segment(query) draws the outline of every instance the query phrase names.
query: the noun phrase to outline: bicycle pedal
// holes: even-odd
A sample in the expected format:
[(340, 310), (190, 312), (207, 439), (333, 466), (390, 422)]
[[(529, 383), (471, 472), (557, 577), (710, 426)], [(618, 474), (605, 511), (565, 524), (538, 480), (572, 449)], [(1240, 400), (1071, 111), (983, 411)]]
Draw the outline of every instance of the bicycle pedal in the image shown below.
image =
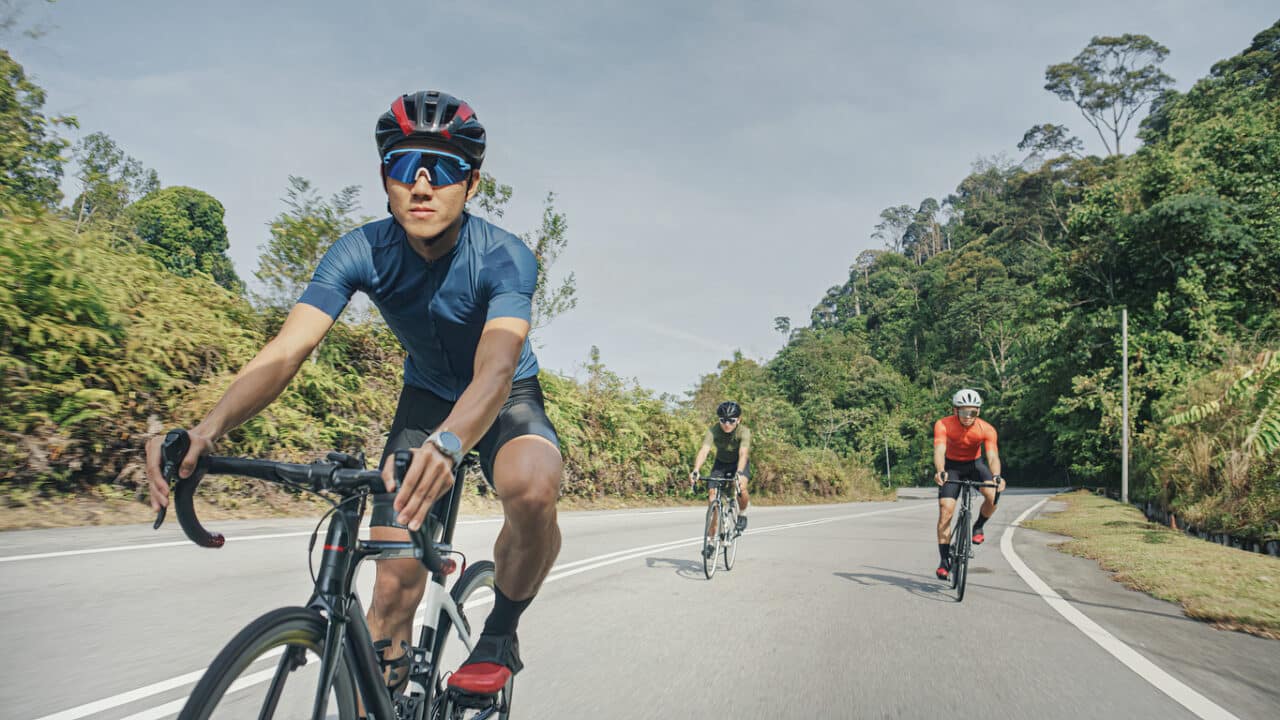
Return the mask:
[(475, 694), (456, 688), (450, 688), (448, 692), (451, 703), (457, 707), (474, 710), (484, 710), (496, 706), (501, 692), (485, 695)]

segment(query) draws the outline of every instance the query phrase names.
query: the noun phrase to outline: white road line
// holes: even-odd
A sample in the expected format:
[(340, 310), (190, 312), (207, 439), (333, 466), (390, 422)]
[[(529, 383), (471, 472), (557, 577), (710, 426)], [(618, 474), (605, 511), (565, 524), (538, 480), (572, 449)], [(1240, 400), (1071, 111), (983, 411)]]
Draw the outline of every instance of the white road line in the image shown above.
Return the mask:
[(1200, 718), (1216, 720), (1239, 720), (1236, 716), (1172, 676), (1093, 621), (1065, 600), (1026, 565), (1013, 548), (1012, 539), (1015, 530), (1023, 520), (1048, 502), (1046, 498), (1022, 513), (1001, 536), (1001, 550), (1018, 575), (1053, 608), (1089, 638), (1156, 688)]
[[(167, 547), (173, 547), (194, 544), (189, 540), (169, 542), (116, 546), (13, 556), (0, 557), (0, 562), (20, 561), (114, 552), (138, 550)], [(313, 531), (304, 531), (243, 536), (231, 536), (227, 537), (228, 544), (260, 540), (307, 536), (311, 535)], [(457, 525), (481, 524), (501, 521), (500, 517), (473, 520), (459, 521)]]
[[(75, 720), (198, 681), (206, 668), (42, 717), (36, 720)], [(699, 536), (674, 541), (627, 549), (555, 566), (544, 582), (544, 586), (588, 571), (630, 560), (647, 554), (701, 543), (703, 539)], [(754, 535), (863, 517), (914, 510), (934, 506), (925, 504), (914, 504), (906, 506), (763, 527), (746, 531), (743, 535)], [(177, 713), (186, 701), (185, 697), (126, 717), (121, 720), (156, 720)], [(476, 607), (493, 603), (493, 594), (489, 594), (472, 599), (467, 605)], [(284, 648), (278, 648), (263, 656), (265, 658), (282, 653)], [(420, 623), (423, 615), (421, 607), (414, 621)], [(264, 682), (270, 678), (269, 674), (254, 682)]]

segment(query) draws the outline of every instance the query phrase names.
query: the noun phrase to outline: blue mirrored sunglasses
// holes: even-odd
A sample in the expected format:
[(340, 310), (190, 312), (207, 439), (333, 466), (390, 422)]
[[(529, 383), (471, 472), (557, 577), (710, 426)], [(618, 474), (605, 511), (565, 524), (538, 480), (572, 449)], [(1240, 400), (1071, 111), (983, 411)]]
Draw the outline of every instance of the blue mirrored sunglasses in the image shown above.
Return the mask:
[(471, 165), (463, 159), (455, 155), (441, 152), (419, 149), (402, 149), (389, 152), (383, 159), (383, 166), (387, 177), (402, 183), (411, 184), (415, 182), (419, 170), (425, 169), (428, 174), (428, 181), (432, 187), (440, 187), (460, 183), (467, 179), (471, 171)]

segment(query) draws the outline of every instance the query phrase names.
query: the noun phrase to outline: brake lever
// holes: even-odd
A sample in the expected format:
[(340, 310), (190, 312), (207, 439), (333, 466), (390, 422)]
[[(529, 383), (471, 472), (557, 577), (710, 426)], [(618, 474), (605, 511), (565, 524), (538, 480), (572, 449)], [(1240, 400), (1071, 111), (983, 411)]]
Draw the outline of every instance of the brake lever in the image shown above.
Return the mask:
[[(166, 435), (161, 450), (161, 468), (163, 476), (171, 491), (178, 478), (178, 474), (182, 462), (190, 447), (190, 439), (185, 430), (178, 429), (169, 431)], [(164, 505), (159, 510), (153, 525), (153, 530), (158, 530), (163, 523), (167, 513), (168, 506)]]

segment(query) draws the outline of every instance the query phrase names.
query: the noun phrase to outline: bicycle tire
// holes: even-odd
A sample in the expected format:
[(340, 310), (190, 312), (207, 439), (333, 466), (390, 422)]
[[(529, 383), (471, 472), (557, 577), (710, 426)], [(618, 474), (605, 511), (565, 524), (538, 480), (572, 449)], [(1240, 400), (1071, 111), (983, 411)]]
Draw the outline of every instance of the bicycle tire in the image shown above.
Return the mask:
[[(207, 720), (214, 716), (240, 717), (242, 701), (257, 695), (251, 692), (241, 692), (276, 676), (286, 663), (286, 658), (298, 650), (314, 652), (317, 659), (322, 655), (327, 622), (316, 610), (299, 607), (285, 607), (266, 613), (241, 630), (216, 657), (193, 690), (179, 715), (179, 720)], [(327, 717), (336, 717), (342, 720), (354, 720), (357, 716), (355, 681), (344, 653), (340, 657), (335, 673)], [(310, 717), (316, 689), (315, 683), (302, 680), (302, 691), (287, 695), (285, 708), (280, 706), (282, 700), (279, 691), (269, 714), (264, 712), (265, 704), (249, 703), (259, 707), (251, 717), (279, 717), (288, 718), (300, 716)], [(242, 677), (256, 662), (275, 656), (271, 651), (280, 646), (285, 647), (273, 670), (260, 668)], [(317, 675), (319, 662), (306, 662), (289, 670), (289, 674), (311, 665), (310, 675)], [(264, 692), (269, 692), (276, 683), (272, 683)]]
[(738, 537), (736, 523), (738, 515), (735, 504), (730, 503), (721, 525), (727, 525), (727, 530), (723, 530), (726, 539), (723, 545), (723, 557), (724, 567), (726, 571), (732, 570), (736, 557), (736, 545)]
[(964, 525), (966, 521), (966, 517), (962, 510), (959, 514), (957, 521), (952, 530), (950, 546), (950, 586), (954, 591), (958, 585), (958, 575), (956, 570), (958, 565), (961, 550), (960, 543), (960, 535), (957, 529)]
[[(494, 590), (496, 575), (494, 562), (487, 560), (468, 565), (450, 592), (451, 599), (459, 609), (459, 614), (466, 623), (469, 637), (477, 637), (485, 619), (474, 607), (470, 610), (466, 607), (473, 594), (482, 589)], [(437, 623), (436, 639), (433, 657), (438, 659), (437, 668), (444, 663), (445, 644), (453, 628), (452, 619), (443, 611)], [(502, 709), (495, 715), (502, 720), (507, 720), (510, 712), (513, 678), (503, 690), (498, 700)], [(429, 717), (445, 719), (445, 703), (438, 701), (444, 698), (444, 690), (437, 677), (431, 679), (436, 688), (436, 707)], [(459, 708), (452, 713), (457, 717), (469, 717), (465, 712), (459, 715)], [(459, 645), (459, 650), (465, 651), (460, 639), (455, 644)]]
[(704, 529), (704, 539), (702, 557), (705, 577), (710, 581), (715, 573), (719, 551), (719, 532), (712, 530), (716, 523), (720, 512), (719, 501), (718, 499), (711, 502), (708, 507)]
[(968, 517), (961, 518), (963, 524), (957, 526), (959, 555), (957, 559), (953, 559), (953, 565), (955, 565), (957, 602), (961, 602), (965, 594), (967, 579), (967, 571), (970, 549), (970, 529), (967, 522)]

